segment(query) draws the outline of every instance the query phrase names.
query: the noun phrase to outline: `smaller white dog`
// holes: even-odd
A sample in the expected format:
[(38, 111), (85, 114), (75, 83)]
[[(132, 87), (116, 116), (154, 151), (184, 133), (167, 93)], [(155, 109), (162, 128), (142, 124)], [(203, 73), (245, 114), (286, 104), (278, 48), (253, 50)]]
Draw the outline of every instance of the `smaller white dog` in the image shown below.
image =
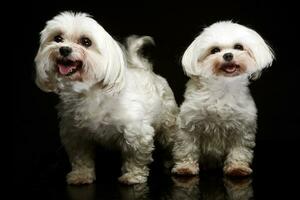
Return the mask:
[(108, 147), (121, 149), (123, 159), (122, 175), (119, 179), (122, 183), (131, 184), (146, 182), (149, 172), (148, 165), (152, 160), (152, 155), (155, 132), (157, 137), (166, 145), (170, 134), (175, 127), (176, 117), (178, 110), (173, 94), (166, 80), (153, 72), (151, 63), (139, 54), (141, 47), (147, 42), (153, 42), (151, 37), (130, 37), (127, 41), (127, 50), (123, 51), (121, 47), (94, 19), (83, 13), (63, 12), (49, 21), (41, 34), (40, 48), (35, 59), (36, 67), (36, 83), (44, 91), (57, 93), (61, 100), (58, 106), (59, 114), (61, 119), (60, 126), (61, 139), (71, 162), (72, 170), (67, 176), (67, 183), (72, 184), (84, 184), (91, 183), (95, 180), (94, 149), (97, 143)]
[(207, 28), (193, 41), (184, 54), (182, 60), (182, 64), (185, 72), (191, 78), (187, 83), (185, 95), (185, 100), (181, 106), (177, 122), (179, 130), (175, 137), (175, 145), (173, 151), (175, 162), (172, 172), (177, 174), (186, 175), (194, 175), (199, 173), (199, 162), (201, 168), (207, 168), (224, 166), (223, 170), (226, 175), (239, 176), (246, 176), (252, 173), (251, 165), (253, 157), (253, 149), (255, 145), (256, 121), (256, 107), (248, 89), (249, 79), (257, 79), (264, 68), (270, 66), (274, 58), (272, 51), (258, 33), (244, 26), (228, 21), (215, 23)]

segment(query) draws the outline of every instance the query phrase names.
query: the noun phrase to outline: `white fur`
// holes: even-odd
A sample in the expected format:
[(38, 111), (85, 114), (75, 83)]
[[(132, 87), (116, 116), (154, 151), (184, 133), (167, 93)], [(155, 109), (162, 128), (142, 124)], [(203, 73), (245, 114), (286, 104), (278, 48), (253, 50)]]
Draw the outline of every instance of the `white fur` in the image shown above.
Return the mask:
[(272, 51), (258, 33), (251, 29), (241, 25), (228, 21), (224, 21), (215, 23), (208, 27), (204, 29), (202, 33), (197, 37), (195, 39), (185, 52), (182, 59), (182, 64), (184, 70), (188, 76), (198, 76), (201, 74), (202, 76), (211, 77), (211, 70), (204, 71), (207, 68), (199, 66), (198, 60), (203, 58), (207, 55), (210, 48), (214, 46), (222, 46), (226, 48), (231, 48), (233, 44), (238, 43), (246, 44), (250, 54), (255, 60), (255, 65), (247, 67), (247, 74), (252, 75), (257, 72), (261, 72), (262, 69), (271, 65), (274, 58)]
[[(259, 74), (263, 68), (270, 66), (274, 57), (271, 50), (260, 36), (254, 31), (244, 26), (234, 23), (226, 21), (216, 23), (206, 28), (192, 43), (187, 49), (183, 56), (182, 63), (185, 73), (191, 77), (186, 86), (185, 100), (181, 106), (177, 122), (179, 130), (175, 137), (175, 142), (173, 153), (175, 161), (175, 165), (171, 172), (179, 174), (199, 174), (199, 168), (198, 164), (200, 161), (200, 167), (217, 167), (224, 164), (224, 173), (231, 175), (249, 175), (252, 171), (250, 167), (253, 156), (253, 148), (255, 145), (256, 121), (257, 116), (255, 104), (248, 88), (249, 78), (253, 78), (253, 74)], [(219, 70), (219, 63), (224, 64), (223, 55), (226, 53), (233, 53), (233, 62), (245, 67), (245, 70), (236, 75), (227, 75), (219, 74), (214, 72), (215, 69)], [(236, 43), (243, 44), (244, 50), (238, 50), (233, 48)], [(219, 47), (221, 51), (214, 54), (210, 54), (210, 50), (214, 47)]]
[[(154, 147), (153, 142), (155, 133), (159, 131), (165, 142), (169, 142), (169, 134), (175, 126), (177, 107), (173, 94), (165, 79), (153, 73), (151, 64), (139, 55), (138, 51), (146, 41), (153, 41), (150, 37), (139, 38), (135, 36), (128, 39), (128, 51), (124, 52), (114, 39), (94, 20), (84, 13), (76, 13), (64, 12), (50, 20), (41, 34), (41, 43), (39, 51), (36, 57), (37, 84), (42, 90), (56, 92), (61, 100), (58, 106), (59, 114), (61, 119), (60, 126), (61, 138), (69, 157), (73, 169), (67, 176), (68, 184), (81, 184), (90, 183), (95, 180), (94, 159), (93, 149), (97, 143), (112, 148), (120, 148), (123, 159), (122, 175), (119, 179), (122, 183), (131, 184), (145, 182), (149, 173), (148, 164), (152, 161), (151, 154)], [(79, 59), (83, 61), (82, 72), (66, 77), (61, 75), (57, 72), (55, 59), (59, 56), (59, 48), (64, 45), (74, 49), (69, 59)], [(78, 39), (83, 35), (90, 38), (93, 46), (86, 48), (78, 43)], [(64, 42), (56, 43), (52, 38), (59, 33), (64, 37)]]

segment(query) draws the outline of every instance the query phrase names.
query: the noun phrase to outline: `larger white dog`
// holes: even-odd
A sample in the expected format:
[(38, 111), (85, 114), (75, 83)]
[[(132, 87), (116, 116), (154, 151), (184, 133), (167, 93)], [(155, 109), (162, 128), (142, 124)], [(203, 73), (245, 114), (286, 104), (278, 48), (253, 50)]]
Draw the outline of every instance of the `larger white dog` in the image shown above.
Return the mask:
[(151, 157), (155, 132), (162, 132), (159, 136), (167, 142), (176, 120), (177, 106), (172, 92), (165, 79), (153, 73), (151, 64), (139, 54), (139, 49), (147, 42), (153, 42), (150, 37), (130, 37), (127, 41), (127, 50), (123, 51), (120, 46), (98, 23), (86, 14), (80, 13), (63, 12), (48, 22), (41, 34), (40, 48), (35, 59), (36, 67), (36, 84), (44, 91), (57, 93), (61, 100), (58, 106), (59, 114), (61, 119), (60, 128), (60, 135), (73, 169), (67, 176), (67, 183), (72, 184), (82, 184), (91, 183), (95, 180), (94, 157), (93, 149), (96, 143), (110, 147), (118, 147), (122, 152), (123, 162), (122, 171), (123, 175), (118, 180), (124, 183), (132, 184), (145, 182), (149, 173), (148, 164), (152, 161)]
[(175, 135), (176, 139), (174, 150), (175, 165), (172, 171), (178, 174), (198, 174), (199, 170), (198, 161), (202, 168), (222, 166), (224, 162), (224, 171), (226, 175), (241, 176), (245, 176), (251, 174), (252, 170), (250, 166), (253, 158), (253, 148), (255, 145), (256, 121), (256, 107), (248, 88), (249, 78), (253, 79), (258, 78), (262, 70), (266, 67), (270, 66), (274, 57), (272, 51), (260, 36), (254, 31), (244, 26), (228, 21), (213, 24), (207, 28), (193, 41), (184, 54), (182, 61), (183, 67), (187, 75), (191, 78), (187, 84), (185, 95), (185, 100), (180, 109), (180, 113), (178, 119), (178, 124), (180, 131)]

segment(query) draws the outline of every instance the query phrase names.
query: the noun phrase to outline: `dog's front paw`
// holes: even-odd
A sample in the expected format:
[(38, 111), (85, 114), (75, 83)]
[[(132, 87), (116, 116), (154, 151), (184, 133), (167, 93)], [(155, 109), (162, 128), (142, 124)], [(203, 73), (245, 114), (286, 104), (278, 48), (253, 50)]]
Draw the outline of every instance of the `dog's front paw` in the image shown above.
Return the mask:
[(87, 169), (89, 170), (80, 170), (72, 171), (69, 173), (68, 173), (66, 177), (68, 185), (69, 184), (76, 185), (89, 184), (94, 183), (92, 182), (96, 179), (95, 174), (93, 170)]
[(122, 176), (118, 178), (119, 182), (124, 183), (122, 184), (130, 185), (144, 183), (147, 181), (147, 177), (145, 176), (139, 175), (132, 173), (128, 172), (122, 175)]
[(177, 164), (173, 167), (172, 172), (173, 174), (182, 175), (195, 175), (199, 174), (199, 167), (197, 163), (180, 163), (182, 164)]
[(248, 164), (229, 164), (224, 166), (224, 173), (229, 176), (237, 177), (241, 177), (248, 176), (252, 174), (252, 170), (249, 166)]

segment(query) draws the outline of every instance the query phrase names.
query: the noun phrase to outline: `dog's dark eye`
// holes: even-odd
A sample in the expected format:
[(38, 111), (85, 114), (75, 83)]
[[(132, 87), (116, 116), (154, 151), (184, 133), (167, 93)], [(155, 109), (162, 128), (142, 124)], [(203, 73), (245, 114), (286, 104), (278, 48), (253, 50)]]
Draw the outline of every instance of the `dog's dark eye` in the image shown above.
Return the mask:
[(214, 54), (221, 51), (220, 48), (216, 47), (212, 48), (214, 49), (211, 49), (210, 53), (213, 54)]
[(83, 46), (88, 47), (89, 47), (93, 44), (92, 43), (90, 39), (86, 37), (82, 37), (80, 40), (80, 42)]
[(235, 44), (234, 47), (234, 49), (239, 50), (244, 50), (244, 47), (240, 44)]
[(58, 43), (63, 42), (63, 38), (59, 35), (58, 35), (54, 37), (54, 41)]

